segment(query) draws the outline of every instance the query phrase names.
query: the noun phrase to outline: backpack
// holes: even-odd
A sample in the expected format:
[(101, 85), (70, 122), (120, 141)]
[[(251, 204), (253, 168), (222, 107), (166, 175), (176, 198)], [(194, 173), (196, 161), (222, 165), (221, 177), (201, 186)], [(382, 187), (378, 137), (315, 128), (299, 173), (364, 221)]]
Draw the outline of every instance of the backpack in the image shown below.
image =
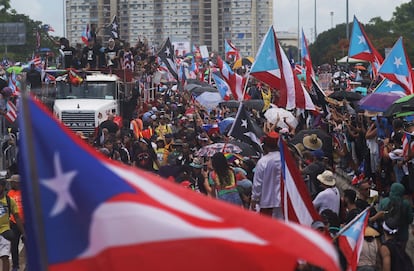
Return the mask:
[(384, 217), (384, 221), (388, 220), (392, 221), (392, 224), (397, 226), (399, 227), (403, 224), (404, 220), (404, 216), (405, 212), (404, 211), (405, 207), (402, 199), (391, 199), (389, 203), (387, 205), (384, 210), (385, 212)]
[(391, 270), (406, 271), (412, 271), (414, 270), (414, 266), (410, 257), (402, 247), (402, 246), (395, 241), (396, 240), (390, 239), (392, 240), (388, 240), (382, 245), (384, 245), (390, 250), (391, 258)]

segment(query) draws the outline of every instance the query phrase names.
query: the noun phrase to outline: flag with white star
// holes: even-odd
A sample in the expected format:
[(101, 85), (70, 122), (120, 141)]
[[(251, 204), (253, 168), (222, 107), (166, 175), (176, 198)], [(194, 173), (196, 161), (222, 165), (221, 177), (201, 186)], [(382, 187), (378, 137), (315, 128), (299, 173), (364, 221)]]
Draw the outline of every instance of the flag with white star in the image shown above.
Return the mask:
[(376, 93), (380, 93), (401, 92), (405, 93), (405, 91), (400, 85), (389, 80), (385, 78), (381, 81), (381, 83), (375, 88), (374, 92)]
[(402, 36), (396, 42), (381, 66), (378, 72), (386, 78), (395, 83), (398, 84), (404, 88), (406, 94), (409, 95), (413, 93), (413, 80), (412, 67), (406, 53), (403, 43)]
[(342, 229), (338, 234), (338, 239), (339, 247), (341, 251), (346, 259), (349, 267), (345, 270), (350, 270), (354, 271), (356, 270), (362, 248), (364, 237), (365, 229), (368, 223), (369, 213), (369, 207), (368, 207), (350, 222), (342, 228)]
[(264, 135), (262, 128), (257, 124), (246, 110), (242, 102), (241, 101), (234, 121), (229, 131), (228, 135), (233, 137), (241, 141), (249, 144), (253, 146), (257, 153), (260, 155), (263, 151), (261, 144), (261, 139)]
[(273, 26), (271, 26), (268, 31), (263, 40), (256, 55), (255, 60), (251, 67), (250, 74), (257, 79), (267, 84), (272, 87), (278, 89), (280, 86), (281, 74), (280, 67), (276, 55), (276, 46), (277, 46), (275, 34)]
[(108, 29), (110, 33), (110, 37), (114, 39), (118, 39), (120, 38), (119, 34), (120, 32), (119, 27), (119, 23), (117, 17), (118, 16), (114, 16), (110, 24), (107, 28)]
[[(157, 175), (109, 159), (95, 150), (61, 123), (38, 101), (23, 95), (20, 110), (27, 119), (20, 119), (19, 160), (23, 201), (25, 213), (26, 244), (28, 251), (28, 264), (32, 270), (70, 270), (85, 271), (89, 270), (112, 271), (136, 269), (143, 270), (187, 270), (199, 268), (202, 261), (204, 270), (233, 269), (234, 261), (205, 261), (205, 255), (214, 258), (238, 259), (239, 270), (293, 270), (300, 259), (330, 271), (339, 271), (337, 252), (331, 242), (309, 228), (287, 224), (263, 217), (221, 201), (206, 197), (161, 178)], [(292, 243), (296, 244), (293, 250), (287, 246)]]
[(355, 15), (354, 17), (353, 24), (350, 41), (350, 44), (348, 52), (348, 57), (370, 62), (373, 68), (372, 70), (374, 77), (377, 76), (379, 66), (383, 63), (383, 59), (382, 55), (378, 52), (371, 42), (366, 34), (362, 25), (357, 19)]
[(157, 52), (158, 56), (167, 67), (172, 76), (178, 81), (178, 71), (175, 59), (175, 52), (173, 47), (169, 38), (167, 38), (161, 47), (161, 49)]

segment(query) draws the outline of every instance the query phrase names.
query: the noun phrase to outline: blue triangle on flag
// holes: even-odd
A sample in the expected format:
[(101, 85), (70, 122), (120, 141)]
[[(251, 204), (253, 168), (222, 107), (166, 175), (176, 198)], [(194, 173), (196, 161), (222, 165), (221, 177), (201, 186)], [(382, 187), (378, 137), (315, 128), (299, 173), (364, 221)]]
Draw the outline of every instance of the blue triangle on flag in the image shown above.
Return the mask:
[(395, 44), (385, 60), (379, 70), (379, 73), (392, 74), (405, 76), (409, 76), (410, 75), (404, 48), (403, 46), (402, 37), (400, 37)]
[(254, 62), (251, 68), (251, 73), (262, 72), (279, 69), (279, 67), (276, 56), (276, 48), (275, 37), (274, 33), (273, 26), (271, 26), (268, 31), (262, 42), (257, 54)]

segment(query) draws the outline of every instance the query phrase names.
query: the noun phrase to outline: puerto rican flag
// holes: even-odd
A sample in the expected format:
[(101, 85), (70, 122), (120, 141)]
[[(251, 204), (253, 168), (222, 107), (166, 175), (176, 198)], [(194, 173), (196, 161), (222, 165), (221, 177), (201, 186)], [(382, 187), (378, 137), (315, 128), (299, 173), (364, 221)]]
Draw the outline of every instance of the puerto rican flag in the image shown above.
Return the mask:
[(221, 74), (223, 78), (229, 86), (232, 93), (234, 99), (240, 101), (246, 100), (249, 99), (249, 95), (244, 92), (244, 88), (246, 83), (246, 78), (234, 72), (226, 62), (222, 60), (220, 56), (216, 56), (217, 58), (217, 66), (220, 70)]
[(369, 207), (366, 209), (345, 226), (342, 229), (338, 234), (338, 241), (339, 247), (344, 255), (346, 259), (348, 264), (347, 271), (356, 271), (359, 258), (362, 248), (364, 237), (365, 229), (368, 223), (369, 213)]
[(280, 88), (281, 73), (277, 57), (276, 56), (276, 50), (277, 42), (275, 32), (273, 26), (271, 26), (263, 39), (255, 58), (255, 60), (250, 70), (250, 75), (276, 89)]
[(281, 193), (283, 212), (286, 220), (309, 226), (315, 221), (321, 219), (318, 213), (314, 207), (308, 190), (301, 174), (297, 166), (296, 162), (293, 158), (285, 141), (281, 140), (279, 141), (282, 169), (282, 180)]
[(308, 46), (307, 40), (304, 33), (303, 29), (302, 28), (301, 48), (301, 52), (303, 63), (305, 64), (306, 78), (306, 84), (308, 89), (311, 89), (312, 85), (312, 82), (311, 77), (315, 77), (315, 73), (314, 71), (312, 62)]
[(19, 163), (27, 233), (28, 263), (33, 270), (68, 271), (83, 271), (90, 270), (111, 271), (136, 269), (143, 270), (232, 270), (236, 265), (238, 270), (295, 270), (300, 259), (329, 271), (340, 270), (336, 250), (330, 241), (308, 227), (303, 227), (297, 224), (287, 224), (199, 194), (169, 182), (157, 176), (106, 158), (56, 120), (42, 104), (23, 95), (22, 115), (30, 117), (20, 121), (19, 151), (25, 163)]
[(240, 54), (239, 51), (233, 43), (229, 40), (225, 40), (225, 47), (224, 45), (225, 50), (225, 54), (226, 60), (231, 59), (234, 61), (238, 60), (240, 58)]
[(280, 94), (277, 106), (288, 109), (292, 109), (296, 108), (310, 110), (315, 110), (315, 107), (310, 96), (308, 92), (304, 87), (292, 69), (291, 64), (284, 51), (279, 42), (277, 47), (276, 45), (276, 55), (279, 63), (279, 67), (281, 67)]
[(402, 137), (402, 141), (403, 157), (407, 158), (408, 157), (409, 157), (410, 150), (411, 148), (411, 153), (414, 153), (414, 143), (412, 140), (412, 136), (410, 133), (404, 132), (403, 136)]
[(10, 123), (14, 123), (16, 121), (17, 117), (17, 109), (15, 104), (10, 100), (8, 100), (6, 104), (6, 111), (5, 117)]
[(400, 37), (394, 45), (379, 69), (378, 73), (393, 82), (399, 85), (404, 88), (406, 94), (409, 95), (413, 93), (413, 76), (412, 67), (405, 49), (403, 43), (402, 37)]
[(360, 60), (369, 61), (371, 64), (374, 77), (377, 77), (379, 67), (380, 67), (384, 60), (380, 53), (376, 49), (371, 42), (369, 38), (365, 32), (363, 25), (357, 20), (356, 16), (354, 16), (353, 24), (348, 55), (351, 58), (359, 59)]
[(16, 96), (20, 96), (20, 90), (17, 85), (16, 73), (12, 72), (9, 77), (9, 83), (8, 85), (9, 87), (12, 91), (12, 95)]

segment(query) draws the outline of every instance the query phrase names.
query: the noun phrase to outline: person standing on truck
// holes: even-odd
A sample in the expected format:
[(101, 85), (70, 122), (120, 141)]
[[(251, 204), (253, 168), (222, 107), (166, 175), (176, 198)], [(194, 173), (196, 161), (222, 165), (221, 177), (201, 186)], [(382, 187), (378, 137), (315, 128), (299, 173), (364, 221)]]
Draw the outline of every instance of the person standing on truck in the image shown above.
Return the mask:
[(75, 61), (76, 57), (76, 53), (77, 53), (76, 49), (70, 46), (69, 40), (63, 37), (59, 40), (60, 44), (60, 48), (64, 55), (63, 62), (63, 67), (64, 69), (71, 68), (75, 68), (76, 64)]
[(111, 68), (116, 69), (118, 68), (119, 56), (118, 57), (119, 48), (116, 44), (114, 39), (112, 38), (111, 37), (108, 41), (108, 46), (106, 47), (104, 51), (106, 58), (106, 66)]
[(99, 50), (100, 49), (96, 48), (94, 39), (89, 39), (88, 41), (88, 45), (83, 48), (82, 53), (82, 67), (86, 69), (96, 69), (98, 66), (98, 58)]

